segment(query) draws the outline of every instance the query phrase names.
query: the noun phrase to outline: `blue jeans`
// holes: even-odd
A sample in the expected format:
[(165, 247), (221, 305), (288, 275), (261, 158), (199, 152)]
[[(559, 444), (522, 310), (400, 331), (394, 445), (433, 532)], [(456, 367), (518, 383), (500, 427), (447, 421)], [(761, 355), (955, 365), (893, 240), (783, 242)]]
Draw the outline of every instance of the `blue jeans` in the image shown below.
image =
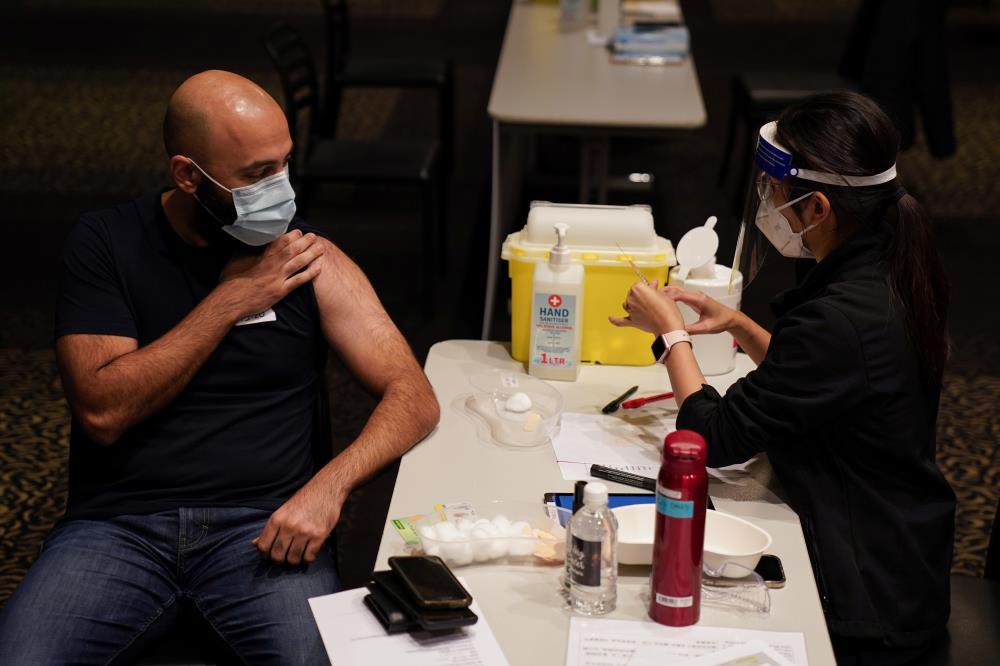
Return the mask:
[(108, 663), (136, 652), (162, 632), (164, 619), (173, 615), (182, 599), (191, 603), (240, 658), (249, 663), (320, 664), (328, 662), (307, 598), (339, 590), (333, 554), (325, 544), (313, 564), (296, 566), (278, 565), (262, 559), (250, 540), (258, 535), (272, 512), (247, 508), (187, 508), (148, 515), (128, 515), (105, 520), (71, 520), (58, 525), (47, 537), (37, 560), (0, 612), (0, 664)]

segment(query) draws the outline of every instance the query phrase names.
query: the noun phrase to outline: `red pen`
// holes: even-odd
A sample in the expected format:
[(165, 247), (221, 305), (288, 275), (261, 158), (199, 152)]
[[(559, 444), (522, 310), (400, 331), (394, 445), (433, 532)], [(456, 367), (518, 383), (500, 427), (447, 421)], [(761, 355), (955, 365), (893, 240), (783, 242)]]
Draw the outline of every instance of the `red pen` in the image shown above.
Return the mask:
[(675, 394), (672, 392), (665, 392), (667, 393), (658, 394), (626, 401), (621, 404), (622, 409), (631, 409), (641, 407), (650, 402), (665, 400), (673, 398)]

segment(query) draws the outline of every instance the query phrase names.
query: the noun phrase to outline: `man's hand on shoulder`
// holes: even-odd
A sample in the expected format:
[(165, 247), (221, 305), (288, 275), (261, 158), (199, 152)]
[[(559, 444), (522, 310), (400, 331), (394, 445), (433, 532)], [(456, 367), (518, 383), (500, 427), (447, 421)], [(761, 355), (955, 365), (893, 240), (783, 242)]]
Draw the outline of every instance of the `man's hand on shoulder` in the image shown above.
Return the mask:
[(322, 474), (313, 478), (272, 514), (261, 533), (252, 542), (263, 556), (279, 564), (297, 565), (314, 562), (320, 549), (338, 522), (347, 493), (341, 486), (325, 482)]
[(304, 234), (298, 230), (292, 230), (269, 244), (261, 254), (241, 255), (232, 258), (221, 273), (219, 285), (214, 295), (220, 300), (219, 306), (235, 320), (261, 312), (272, 306), (297, 288), (315, 279), (321, 272), (327, 245), (313, 233)]

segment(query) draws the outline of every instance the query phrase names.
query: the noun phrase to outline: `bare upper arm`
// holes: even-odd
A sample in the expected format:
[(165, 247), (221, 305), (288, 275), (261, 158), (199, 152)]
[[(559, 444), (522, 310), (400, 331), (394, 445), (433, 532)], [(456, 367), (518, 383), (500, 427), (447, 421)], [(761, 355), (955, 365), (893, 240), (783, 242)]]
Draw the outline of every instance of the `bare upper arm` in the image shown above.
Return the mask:
[(380, 395), (394, 379), (417, 379), (426, 382), (421, 369), (404, 338), (386, 312), (367, 278), (358, 266), (338, 248), (326, 239), (322, 239), (326, 249), (322, 271), (314, 282), (314, 286), (324, 334), (328, 342), (341, 357), (353, 373), (372, 391)]
[(56, 357), (64, 388), (71, 407), (86, 406), (90, 390), (98, 379), (97, 374), (100, 369), (122, 356), (138, 349), (138, 342), (134, 338), (110, 335), (71, 334), (59, 337), (56, 341)]

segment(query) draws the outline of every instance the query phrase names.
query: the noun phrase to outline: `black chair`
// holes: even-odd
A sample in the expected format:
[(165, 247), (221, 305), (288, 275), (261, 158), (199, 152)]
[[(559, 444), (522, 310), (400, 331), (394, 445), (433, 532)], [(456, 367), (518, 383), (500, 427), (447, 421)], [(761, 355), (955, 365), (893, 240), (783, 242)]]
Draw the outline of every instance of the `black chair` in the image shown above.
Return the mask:
[[(836, 90), (856, 90), (856, 85), (845, 79), (834, 74), (820, 72), (771, 70), (763, 71), (743, 72), (734, 76), (732, 83), (732, 102), (722, 163), (718, 178), (718, 185), (730, 199), (732, 209), (736, 214), (740, 214), (759, 128), (768, 121), (773, 120), (787, 107), (811, 95)], [(735, 189), (726, 187), (734, 158), (739, 169)], [(745, 135), (737, 149), (737, 134), (742, 131)]]
[[(439, 144), (432, 141), (357, 141), (320, 138), (317, 134), (319, 95), (314, 61), (306, 43), (299, 32), (287, 24), (279, 24), (268, 33), (265, 42), (267, 50), (279, 73), (284, 95), (286, 115), (293, 140), (302, 145), (293, 164), (292, 177), (296, 184), (298, 207), (305, 212), (313, 187), (322, 182), (363, 184), (385, 183), (416, 187), (422, 196), (422, 233), (424, 268), (424, 295), (426, 306), (430, 306), (437, 255), (444, 255), (444, 233), (440, 210), (444, 199)], [(305, 127), (299, 124), (300, 116), (304, 119)], [(435, 247), (435, 237), (440, 247)]]
[(951, 578), (951, 612), (946, 635), (934, 643), (930, 650), (915, 662), (912, 666), (960, 666), (995, 663), (1000, 652), (1000, 502), (998, 504), (989, 543), (983, 579), (953, 574)]
[(446, 178), (450, 175), (452, 154), (453, 73), (450, 61), (414, 59), (361, 59), (350, 56), (351, 36), (348, 0), (322, 0), (327, 38), (323, 98), (320, 105), (322, 121), (320, 130), (321, 136), (334, 139), (341, 106), (342, 91), (346, 88), (380, 87), (433, 89), (437, 92), (438, 140), (440, 144), (442, 170)]

